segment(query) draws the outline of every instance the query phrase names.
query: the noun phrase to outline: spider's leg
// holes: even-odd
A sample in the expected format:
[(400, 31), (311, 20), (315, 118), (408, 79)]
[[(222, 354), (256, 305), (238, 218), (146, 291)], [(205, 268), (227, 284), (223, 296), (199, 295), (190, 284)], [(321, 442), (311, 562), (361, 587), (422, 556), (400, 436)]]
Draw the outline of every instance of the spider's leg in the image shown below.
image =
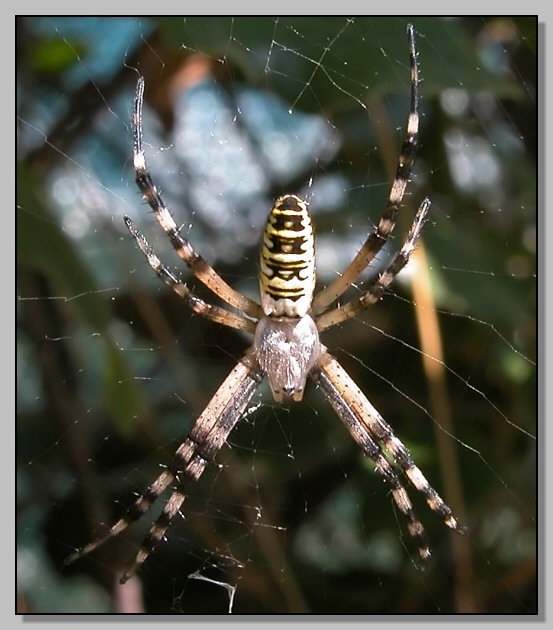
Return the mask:
[(380, 299), (386, 289), (393, 281), (397, 275), (407, 264), (419, 238), (423, 226), (426, 220), (431, 201), (427, 197), (422, 203), (418, 210), (406, 240), (401, 249), (395, 256), (382, 274), (372, 282), (364, 292), (357, 298), (325, 313), (316, 319), (317, 328), (319, 332), (357, 315)]
[(365, 269), (387, 241), (389, 235), (395, 227), (399, 210), (411, 173), (417, 147), (419, 126), (419, 115), (418, 111), (419, 97), (419, 81), (417, 55), (415, 45), (414, 26), (408, 25), (408, 31), (410, 58), (411, 86), (411, 105), (395, 177), (389, 194), (387, 206), (376, 228), (368, 237), (364, 244), (343, 274), (315, 296), (311, 309), (311, 314), (316, 317), (343, 294)]
[(253, 333), (255, 332), (255, 323), (251, 320), (220, 307), (209, 304), (196, 296), (179, 280), (173, 274), (160, 260), (154, 253), (149, 243), (130, 218), (125, 216), (125, 223), (131, 234), (150, 265), (157, 275), (181, 297), (192, 311), (206, 318), (229, 327)]
[(193, 248), (187, 239), (182, 236), (170, 212), (157, 189), (147, 168), (142, 141), (142, 109), (144, 93), (144, 78), (140, 76), (137, 82), (133, 114), (133, 162), (136, 175), (136, 182), (144, 198), (152, 209), (158, 222), (169, 238), (174, 249), (197, 278), (224, 301), (252, 317), (258, 317), (262, 314), (260, 306), (253, 300), (239, 293), (224, 281), (207, 262)]
[[(119, 580), (124, 584), (145, 561), (149, 555), (162, 540), (173, 519), (179, 511), (186, 497), (186, 488), (198, 480), (209, 462), (213, 460), (226, 441), (230, 433), (243, 414), (247, 405), (264, 377), (260, 371), (239, 363), (217, 392), (194, 426), (189, 438), (195, 445), (193, 456), (186, 467), (177, 473), (178, 485), (169, 498), (158, 518), (145, 537), (132, 565)], [(219, 397), (223, 398), (224, 404), (222, 409)], [(214, 414), (220, 414), (215, 416), (216, 420), (213, 422)]]
[(376, 464), (377, 468), (391, 486), (394, 501), (407, 518), (409, 531), (418, 544), (420, 557), (424, 560), (430, 555), (422, 524), (415, 515), (411, 502), (392, 465), (383, 454), (381, 446), (387, 450), (412, 484), (425, 498), (428, 505), (443, 521), (450, 528), (461, 534), (465, 533), (465, 528), (459, 524), (449, 507), (430, 484), (415, 463), (407, 449), (395, 435), (389, 426), (334, 357), (324, 351), (319, 362), (319, 369), (313, 372), (312, 377), (320, 386), (324, 394), (339, 417), (346, 425), (353, 438)]
[(188, 437), (177, 449), (173, 461), (130, 507), (125, 515), (115, 523), (104, 537), (92, 542), (70, 555), (65, 561), (66, 565), (89, 553), (108, 540), (118, 535), (144, 514), (176, 478), (179, 482), (177, 490), (172, 494), (159, 517), (148, 533), (138, 553), (132, 568), (127, 571), (120, 581), (125, 582), (145, 560), (149, 554), (162, 539), (173, 518), (185, 500), (184, 487), (198, 480), (209, 461), (214, 458), (227, 439), (229, 434), (242, 415), (249, 401), (261, 382), (263, 376), (249, 351), (233, 369), (222, 384), (197, 420)]

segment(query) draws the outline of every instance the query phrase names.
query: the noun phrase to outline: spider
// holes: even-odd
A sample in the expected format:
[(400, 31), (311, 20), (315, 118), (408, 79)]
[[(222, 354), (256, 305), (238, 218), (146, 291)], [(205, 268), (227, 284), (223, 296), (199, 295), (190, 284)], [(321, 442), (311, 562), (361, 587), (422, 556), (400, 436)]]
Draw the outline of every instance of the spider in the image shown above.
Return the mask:
[(120, 533), (143, 515), (169, 486), (176, 484), (160, 515), (148, 532), (132, 564), (120, 579), (123, 584), (134, 574), (160, 542), (186, 499), (187, 487), (198, 480), (209, 462), (216, 457), (263, 379), (267, 378), (274, 400), (280, 403), (285, 397), (300, 402), (308, 378), (316, 384), (357, 443), (389, 485), (394, 502), (406, 518), (408, 530), (418, 546), (419, 557), (424, 561), (431, 555), (423, 526), (416, 516), (396, 466), (425, 498), (428, 505), (448, 527), (460, 533), (465, 531), (446, 504), (413, 461), (409, 451), (339, 363), (321, 342), (320, 333), (330, 327), (354, 317), (379, 300), (396, 276), (406, 265), (419, 237), (430, 207), (429, 199), (424, 199), (418, 209), (404, 244), (384, 271), (356, 298), (339, 306), (329, 308), (357, 279), (384, 245), (395, 224), (414, 161), (419, 125), (419, 80), (414, 28), (408, 25), (411, 83), (411, 105), (395, 179), (391, 187), (386, 208), (378, 224), (343, 274), (315, 295), (315, 259), (313, 226), (307, 203), (296, 195), (288, 194), (278, 198), (269, 214), (264, 231), (260, 260), (260, 304), (237, 292), (223, 280), (182, 235), (156, 187), (147, 168), (142, 140), (143, 77), (138, 78), (133, 111), (133, 161), (138, 187), (176, 251), (196, 278), (240, 314), (208, 303), (198, 297), (163, 264), (131, 219), (125, 215), (125, 223), (136, 243), (157, 275), (182, 298), (193, 312), (210, 320), (253, 335), (253, 342), (221, 385), (176, 451), (172, 462), (128, 509), (105, 536), (88, 544), (68, 557), (65, 564), (71, 563)]

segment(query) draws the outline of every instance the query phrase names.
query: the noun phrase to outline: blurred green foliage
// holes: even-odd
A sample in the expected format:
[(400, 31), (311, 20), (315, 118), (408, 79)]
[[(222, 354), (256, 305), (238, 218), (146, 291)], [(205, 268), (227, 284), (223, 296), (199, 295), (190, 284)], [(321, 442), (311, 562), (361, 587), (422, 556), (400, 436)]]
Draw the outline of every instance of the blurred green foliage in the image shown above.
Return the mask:
[[(245, 338), (188, 315), (177, 298), (154, 278), (123, 230), (123, 213), (139, 216), (160, 256), (179, 269), (133, 185), (130, 114), (137, 67), (146, 78), (149, 119), (145, 137), (150, 170), (170, 199), (177, 219), (200, 252), (212, 251), (216, 268), (233, 284), (255, 296), (258, 245), (255, 238), (234, 243), (236, 235), (258, 234), (272, 198), (309, 180), (345, 183), (334, 208), (322, 192), (312, 200), (318, 236), (338, 255), (355, 237), (358, 247), (383, 209), (390, 181), (385, 156), (396, 161), (410, 95), (405, 18), (22, 18), (18, 19), (18, 109), (19, 131), (17, 188), (18, 338), (18, 580), (22, 610), (33, 612), (121, 612), (121, 593), (114, 584), (145, 531), (138, 526), (124, 539), (64, 570), (63, 558), (96, 535), (153, 479), (246, 346)], [(536, 611), (536, 350), (536, 21), (531, 18), (456, 18), (414, 18), (422, 79), (421, 145), (414, 177), (392, 245), (398, 246), (419, 200), (427, 194), (434, 202), (424, 238), (439, 316), (462, 489), (466, 503), (473, 574), (467, 587), (480, 612), (529, 614)], [(412, 567), (413, 547), (381, 481), (314, 390), (302, 404), (277, 409), (266, 395), (232, 434), (231, 442), (185, 502), (186, 519), (170, 530), (168, 540), (141, 571), (144, 610), (153, 613), (225, 613), (228, 607), (228, 591), (193, 577), (196, 572), (236, 585), (233, 612), (258, 613), (300, 612), (347, 614), (449, 613), (460, 611), (459, 576), (447, 529), (413, 496), (433, 549), (433, 561), (423, 575)], [(267, 176), (268, 186), (253, 200), (209, 222), (190, 202), (189, 186), (203, 179), (176, 161), (172, 85), (202, 52), (242, 131), (247, 128), (235, 103), (244, 87), (275, 94), (286, 108), (318, 115), (337, 135), (337, 151), (284, 178)], [(435, 432), (441, 421), (427, 412), (429, 393), (419, 353), (412, 301), (406, 284), (397, 281), (393, 292), (361, 318), (328, 333), (324, 340), (410, 449), (423, 471), (442, 490)], [(379, 140), (388, 129), (394, 146)], [(454, 112), (446, 103), (463, 104)], [(473, 178), (462, 177), (469, 165)]]

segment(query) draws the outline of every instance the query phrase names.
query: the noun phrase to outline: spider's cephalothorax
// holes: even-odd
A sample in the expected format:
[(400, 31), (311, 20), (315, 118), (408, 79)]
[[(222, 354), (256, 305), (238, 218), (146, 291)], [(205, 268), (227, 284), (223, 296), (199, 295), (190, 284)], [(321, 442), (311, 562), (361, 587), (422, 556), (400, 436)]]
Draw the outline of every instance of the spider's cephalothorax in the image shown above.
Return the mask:
[(258, 322), (254, 338), (253, 349), (255, 357), (260, 367), (267, 377), (275, 402), (281, 402), (284, 397), (290, 396), (298, 402), (302, 399), (306, 381), (320, 356), (321, 346), (319, 339), (319, 334), (314, 321), (309, 314), (299, 318), (264, 316)]
[(409, 532), (417, 543), (420, 557), (425, 560), (430, 554), (423, 526), (416, 516), (400, 475), (404, 475), (447, 526), (459, 533), (464, 531), (450, 509), (415, 464), (408, 450), (340, 364), (319, 340), (320, 331), (357, 315), (380, 299), (395, 277), (407, 263), (419, 237), (431, 203), (425, 198), (417, 211), (404, 244), (383, 272), (365, 286), (357, 297), (338, 306), (331, 307), (358, 278), (383, 246), (394, 227), (413, 163), (418, 133), (418, 70), (413, 26), (408, 26), (411, 79), (411, 106), (395, 178), (391, 186), (387, 206), (375, 228), (344, 273), (314, 296), (315, 259), (312, 223), (306, 202), (294, 195), (280, 196), (269, 215), (263, 238), (260, 269), (261, 304), (235, 291), (194, 249), (178, 228), (148, 172), (142, 142), (142, 111), (144, 80), (138, 79), (133, 116), (133, 161), (138, 187), (176, 251), (196, 278), (239, 313), (210, 304), (198, 297), (162, 263), (131, 219), (125, 216), (125, 223), (140, 249), (157, 275), (181, 297), (193, 312), (208, 319), (254, 335), (252, 344), (218, 389), (175, 454), (173, 462), (155, 480), (104, 536), (70, 555), (65, 562), (70, 563), (121, 532), (148, 510), (156, 499), (171, 486), (175, 486), (160, 515), (146, 536), (131, 566), (121, 578), (122, 583), (131, 576), (160, 541), (186, 499), (187, 487), (198, 480), (209, 461), (214, 459), (243, 413), (262, 380), (267, 377), (275, 401), (288, 397), (300, 401), (308, 378), (316, 384), (357, 443), (389, 485), (394, 502), (406, 519)]

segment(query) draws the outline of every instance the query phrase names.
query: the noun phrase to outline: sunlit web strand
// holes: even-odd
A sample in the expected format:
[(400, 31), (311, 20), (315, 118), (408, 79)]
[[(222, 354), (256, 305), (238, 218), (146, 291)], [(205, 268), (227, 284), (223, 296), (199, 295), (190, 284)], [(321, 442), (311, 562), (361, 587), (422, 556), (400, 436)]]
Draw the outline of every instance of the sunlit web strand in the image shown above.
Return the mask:
[[(396, 337), (372, 325), (371, 328), (385, 337), (392, 340), (400, 343), (407, 348), (437, 363), (453, 376), (458, 379), (477, 395), (487, 402), (494, 411), (510, 426), (521, 433), (534, 440), (537, 438), (526, 430), (513, 422), (500, 410), (498, 406), (494, 403), (480, 390), (465, 379), (458, 373), (441, 360), (439, 360), (434, 357), (423, 352), (418, 348), (406, 342), (402, 339)], [(347, 354), (373, 373), (382, 378), (380, 375), (353, 355)], [(475, 450), (468, 446), (446, 431), (448, 435), (471, 450)], [(433, 419), (441, 429), (445, 431), (434, 417)], [(427, 413), (429, 412), (415, 402), (412, 401)], [(389, 384), (394, 387), (392, 383)]]

